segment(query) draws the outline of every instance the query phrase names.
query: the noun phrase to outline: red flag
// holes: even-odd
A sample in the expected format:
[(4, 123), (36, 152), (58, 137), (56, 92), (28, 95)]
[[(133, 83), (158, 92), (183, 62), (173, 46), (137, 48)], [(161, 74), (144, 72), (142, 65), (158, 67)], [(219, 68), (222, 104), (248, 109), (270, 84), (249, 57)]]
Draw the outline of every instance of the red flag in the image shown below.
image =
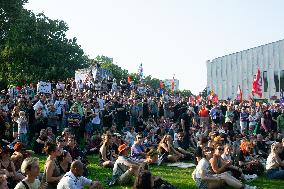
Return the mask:
[(218, 95), (216, 93), (215, 95), (212, 100), (214, 101), (212, 102), (218, 103)]
[(132, 77), (128, 76), (128, 83), (131, 83), (131, 78)]
[(242, 102), (242, 91), (240, 87), (240, 85), (238, 85), (237, 96), (237, 100), (240, 100), (238, 101)]
[(262, 80), (260, 74), (260, 70), (259, 67), (255, 78), (252, 84), (252, 92), (251, 90), (252, 95), (256, 94), (260, 97), (262, 97)]
[(189, 99), (189, 104), (190, 102), (193, 106), (195, 104), (195, 100), (194, 96), (190, 96)]
[(161, 89), (164, 88), (164, 85), (162, 81), (160, 81), (160, 87)]
[(201, 98), (198, 94), (195, 98), (196, 103), (200, 103), (201, 102)]
[(174, 76), (171, 82), (171, 89), (174, 90), (175, 85), (174, 78)]

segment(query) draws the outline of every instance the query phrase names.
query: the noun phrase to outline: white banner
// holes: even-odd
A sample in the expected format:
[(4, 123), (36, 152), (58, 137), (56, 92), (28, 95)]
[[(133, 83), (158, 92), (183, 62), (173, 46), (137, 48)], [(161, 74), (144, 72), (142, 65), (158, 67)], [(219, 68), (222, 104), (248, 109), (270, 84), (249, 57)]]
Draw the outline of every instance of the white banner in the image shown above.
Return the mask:
[(51, 94), (52, 93), (51, 84), (52, 83), (40, 81), (37, 85), (37, 92), (40, 93), (50, 93)]

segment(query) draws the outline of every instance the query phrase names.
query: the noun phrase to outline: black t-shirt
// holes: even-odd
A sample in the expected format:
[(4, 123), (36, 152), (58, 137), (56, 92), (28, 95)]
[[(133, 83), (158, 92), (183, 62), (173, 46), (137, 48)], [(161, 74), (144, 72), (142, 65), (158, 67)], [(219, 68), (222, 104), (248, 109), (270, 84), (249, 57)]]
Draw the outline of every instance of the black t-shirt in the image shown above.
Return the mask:
[(202, 149), (199, 145), (196, 149), (195, 154), (195, 160), (196, 166), (198, 162), (197, 161), (197, 157), (200, 158), (202, 158)]
[(209, 104), (205, 106), (207, 107), (206, 108), (209, 110), (211, 110), (213, 106)]
[(239, 160), (239, 161), (246, 162), (247, 162), (247, 158), (250, 157), (250, 154), (246, 152), (247, 153), (243, 153), (243, 151), (240, 151)]
[(222, 106), (220, 107), (223, 115), (225, 115), (227, 110), (227, 106), (220, 105)]
[(184, 113), (181, 115), (181, 119), (184, 120), (185, 128), (187, 130), (188, 132), (188, 130), (191, 126), (192, 122), (192, 118), (189, 114), (188, 116), (188, 113)]
[(267, 146), (264, 141), (257, 141), (257, 145), (258, 149), (264, 151), (266, 153), (268, 153), (268, 149)]
[(111, 127), (112, 126), (112, 122), (113, 120), (112, 115), (108, 115), (112, 112), (109, 110), (105, 110), (102, 112), (102, 116), (103, 120), (102, 118), (103, 123), (103, 127)]
[(187, 150), (188, 147), (187, 146), (185, 142), (181, 140), (177, 140), (176, 143), (177, 141), (177, 147), (179, 147), (185, 150)]

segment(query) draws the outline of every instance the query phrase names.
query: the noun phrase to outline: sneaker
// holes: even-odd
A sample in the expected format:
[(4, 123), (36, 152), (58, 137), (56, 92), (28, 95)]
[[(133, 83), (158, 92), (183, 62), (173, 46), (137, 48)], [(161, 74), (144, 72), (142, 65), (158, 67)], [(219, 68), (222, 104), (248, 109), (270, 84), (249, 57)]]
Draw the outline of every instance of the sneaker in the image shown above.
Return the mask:
[(258, 189), (256, 188), (258, 187), (254, 186), (245, 185), (244, 189)]
[(257, 175), (255, 174), (251, 175), (244, 175), (244, 177), (245, 181), (250, 182), (256, 179), (257, 177)]

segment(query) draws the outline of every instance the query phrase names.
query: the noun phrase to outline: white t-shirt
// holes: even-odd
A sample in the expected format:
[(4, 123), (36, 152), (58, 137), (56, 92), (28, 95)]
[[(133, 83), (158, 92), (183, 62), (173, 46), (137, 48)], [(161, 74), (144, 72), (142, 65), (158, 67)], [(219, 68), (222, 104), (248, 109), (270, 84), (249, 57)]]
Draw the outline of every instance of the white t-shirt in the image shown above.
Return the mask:
[[(40, 186), (40, 181), (38, 179), (34, 179), (36, 180), (32, 183), (29, 183), (26, 178), (22, 181), (26, 181), (24, 182), (28, 185), (29, 189), (38, 189)], [(25, 185), (21, 182), (19, 182), (14, 189), (26, 189)]]
[(97, 102), (98, 102), (101, 110), (104, 110), (105, 100), (103, 99), (97, 98)]
[(73, 173), (70, 171), (66, 173), (60, 181), (57, 186), (57, 189), (81, 189), (85, 186), (90, 186), (92, 182), (93, 181), (82, 176), (80, 177), (75, 177)]
[(27, 132), (28, 122), (26, 118), (20, 117), (19, 117), (16, 122), (18, 123), (18, 133), (21, 134), (26, 134)]
[(57, 115), (61, 115), (62, 113), (62, 109), (65, 104), (65, 101), (63, 100), (59, 101), (61, 100), (56, 100), (54, 104), (55, 110), (56, 108), (56, 113)]
[(201, 178), (201, 171), (205, 171), (207, 176), (207, 173), (208, 175), (210, 165), (209, 164), (208, 160), (206, 158), (202, 158), (198, 163), (198, 165), (196, 167), (196, 172), (195, 174), (196, 178)]
[(94, 113), (97, 115), (92, 119), (92, 123), (95, 124), (100, 124), (101, 121), (99, 113), (100, 110), (98, 109), (94, 109)]

